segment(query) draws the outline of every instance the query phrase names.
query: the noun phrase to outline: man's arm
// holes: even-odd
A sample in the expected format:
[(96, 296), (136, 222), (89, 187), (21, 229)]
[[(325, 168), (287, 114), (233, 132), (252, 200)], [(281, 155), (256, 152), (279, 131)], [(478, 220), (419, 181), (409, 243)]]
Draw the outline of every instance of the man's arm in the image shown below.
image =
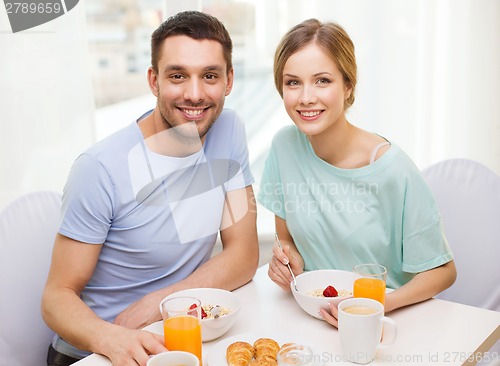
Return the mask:
[(148, 332), (126, 329), (100, 319), (80, 298), (81, 292), (93, 274), (100, 252), (102, 245), (93, 245), (82, 243), (58, 234), (55, 241), (52, 258), (52, 262), (42, 300), (42, 315), (47, 325), (68, 342), (80, 349), (102, 354), (110, 358), (114, 365), (130, 365), (145, 364), (150, 353), (157, 353), (165, 350), (162, 337)]
[[(226, 202), (225, 212), (222, 226), (226, 228), (220, 231), (223, 248), (222, 252), (211, 258), (185, 279), (163, 289), (151, 293), (130, 306), (117, 316), (115, 323), (131, 328), (141, 328), (161, 319), (161, 315), (159, 311), (159, 304), (163, 298), (174, 292), (188, 288), (205, 287), (212, 287), (232, 290), (243, 285), (252, 279), (258, 266), (259, 250), (256, 223), (256, 205), (252, 187), (248, 187), (228, 192)], [(192, 223), (195, 225), (203, 223)]]

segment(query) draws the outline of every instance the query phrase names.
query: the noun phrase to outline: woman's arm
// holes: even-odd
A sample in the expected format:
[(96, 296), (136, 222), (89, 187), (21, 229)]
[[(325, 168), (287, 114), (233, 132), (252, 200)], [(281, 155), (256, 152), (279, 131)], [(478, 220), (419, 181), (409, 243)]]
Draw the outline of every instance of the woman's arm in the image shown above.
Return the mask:
[(419, 273), (410, 281), (396, 290), (386, 295), (385, 311), (388, 312), (412, 304), (426, 300), (434, 296), (448, 288), (455, 282), (457, 273), (454, 261), (451, 261), (443, 265), (427, 271)]
[(303, 259), (299, 253), (289, 232), (286, 225), (286, 221), (275, 215), (276, 231), (282, 244), (283, 250), (275, 243), (273, 250), (273, 256), (269, 264), (268, 274), (271, 280), (280, 286), (284, 291), (290, 291), (290, 284), (292, 278), (287, 266), (288, 262), (294, 274), (297, 275), (303, 272), (304, 264)]
[[(456, 268), (453, 260), (443, 265), (427, 271), (419, 273), (410, 281), (398, 289), (386, 295), (385, 308), (386, 313), (399, 308), (427, 300), (448, 288), (455, 282), (456, 276)], [(338, 308), (330, 303), (330, 313), (323, 309), (320, 310), (320, 314), (327, 322), (338, 328)]]

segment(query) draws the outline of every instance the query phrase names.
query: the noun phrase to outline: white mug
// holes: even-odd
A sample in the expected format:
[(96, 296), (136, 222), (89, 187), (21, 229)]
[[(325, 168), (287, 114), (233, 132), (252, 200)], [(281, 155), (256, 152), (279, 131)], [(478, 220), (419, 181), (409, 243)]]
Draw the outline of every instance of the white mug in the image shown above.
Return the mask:
[(191, 353), (183, 351), (169, 351), (167, 352), (163, 352), (155, 355), (150, 358), (147, 363), (147, 366), (200, 366), (200, 363), (198, 357)]
[[(377, 348), (385, 347), (394, 343), (397, 333), (396, 323), (391, 319), (384, 316), (384, 306), (379, 302), (375, 300), (366, 298), (350, 298), (339, 303), (338, 308), (338, 327), (341, 346), (344, 360), (360, 364), (365, 364), (370, 362), (374, 359)], [(383, 340), (382, 337), (382, 329), (383, 331)]]

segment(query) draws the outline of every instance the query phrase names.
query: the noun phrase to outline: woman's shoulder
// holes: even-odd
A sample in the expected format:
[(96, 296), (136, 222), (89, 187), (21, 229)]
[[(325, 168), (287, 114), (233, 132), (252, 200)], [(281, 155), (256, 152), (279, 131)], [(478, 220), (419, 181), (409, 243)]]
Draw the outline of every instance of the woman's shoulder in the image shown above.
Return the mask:
[(289, 125), (281, 128), (274, 135), (272, 140), (274, 144), (288, 144), (291, 142), (301, 140), (306, 138), (295, 125)]

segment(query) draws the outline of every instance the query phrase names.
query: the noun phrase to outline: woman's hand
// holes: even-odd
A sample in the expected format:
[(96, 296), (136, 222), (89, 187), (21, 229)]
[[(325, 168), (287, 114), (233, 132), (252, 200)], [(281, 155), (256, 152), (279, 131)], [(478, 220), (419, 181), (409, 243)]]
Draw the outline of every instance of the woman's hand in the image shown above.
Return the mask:
[(289, 245), (284, 244), (282, 250), (276, 242), (273, 249), (273, 256), (269, 264), (268, 274), (271, 280), (281, 287), (284, 291), (291, 291), (290, 287), (290, 283), (293, 279), (287, 266), (289, 264), (295, 276), (296, 276), (303, 272), (303, 263), (302, 259), (298, 253), (293, 253), (291, 250)]
[(329, 303), (330, 314), (327, 310), (323, 309), (319, 309), (319, 315), (327, 322), (337, 328), (338, 328), (338, 310), (337, 306), (332, 303)]

